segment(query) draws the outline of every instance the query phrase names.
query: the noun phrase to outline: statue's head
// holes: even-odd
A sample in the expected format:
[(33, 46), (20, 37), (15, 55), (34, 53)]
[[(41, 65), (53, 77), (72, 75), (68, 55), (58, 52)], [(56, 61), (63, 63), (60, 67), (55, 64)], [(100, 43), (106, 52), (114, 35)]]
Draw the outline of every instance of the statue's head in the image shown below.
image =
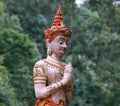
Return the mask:
[[(59, 53), (57, 52), (61, 52), (61, 53), (60, 55), (63, 56), (67, 48), (67, 45), (69, 40), (71, 36), (71, 31), (64, 25), (63, 21), (62, 12), (62, 8), (60, 8), (62, 7), (58, 8), (57, 13), (55, 17), (51, 28), (46, 29), (44, 32), (46, 42), (46, 46), (48, 50), (50, 48), (53, 54), (54, 53), (59, 55)], [(51, 53), (48, 53), (49, 56)], [(61, 47), (61, 51), (59, 50)]]

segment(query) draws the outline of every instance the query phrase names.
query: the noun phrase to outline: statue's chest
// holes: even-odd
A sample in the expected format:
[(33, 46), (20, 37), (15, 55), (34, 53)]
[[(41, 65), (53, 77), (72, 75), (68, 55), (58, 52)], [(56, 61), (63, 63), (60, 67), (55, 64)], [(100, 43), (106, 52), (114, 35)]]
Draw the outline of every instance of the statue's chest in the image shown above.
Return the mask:
[(53, 83), (61, 80), (63, 76), (64, 73), (63, 70), (57, 69), (59, 68), (47, 67), (46, 72), (47, 73), (47, 77), (50, 83)]
[(49, 84), (56, 82), (61, 80), (64, 74), (65, 66), (65, 64), (61, 63), (56, 63), (48, 59), (46, 59), (44, 65), (45, 67), (44, 68), (47, 76), (47, 80)]

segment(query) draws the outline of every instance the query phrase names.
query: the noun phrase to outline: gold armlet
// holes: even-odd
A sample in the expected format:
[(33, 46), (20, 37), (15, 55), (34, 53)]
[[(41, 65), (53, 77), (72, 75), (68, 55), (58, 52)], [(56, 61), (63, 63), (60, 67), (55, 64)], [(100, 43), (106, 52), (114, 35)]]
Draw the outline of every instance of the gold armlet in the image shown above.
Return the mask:
[(35, 83), (33, 84), (45, 84), (46, 86), (46, 81), (42, 81), (38, 80), (40, 81), (37, 80), (33, 82)]
[(46, 81), (46, 77), (34, 77), (33, 80), (39, 80)]

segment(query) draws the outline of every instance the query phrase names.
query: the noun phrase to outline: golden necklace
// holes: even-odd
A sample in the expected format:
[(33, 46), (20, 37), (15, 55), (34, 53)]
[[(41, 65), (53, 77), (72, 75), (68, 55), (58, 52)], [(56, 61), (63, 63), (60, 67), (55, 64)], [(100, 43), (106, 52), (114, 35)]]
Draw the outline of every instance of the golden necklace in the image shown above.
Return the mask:
[(62, 71), (65, 69), (65, 64), (61, 62), (58, 62), (52, 59), (45, 59), (45, 64), (46, 62), (49, 67), (49, 65), (52, 66), (54, 68), (56, 68)]

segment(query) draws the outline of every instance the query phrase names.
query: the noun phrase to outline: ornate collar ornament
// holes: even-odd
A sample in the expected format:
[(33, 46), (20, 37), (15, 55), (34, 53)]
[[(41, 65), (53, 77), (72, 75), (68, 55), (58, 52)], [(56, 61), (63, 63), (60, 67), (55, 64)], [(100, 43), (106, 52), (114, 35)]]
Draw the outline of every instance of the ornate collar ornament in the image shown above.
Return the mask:
[(62, 8), (60, 8), (62, 7), (58, 8), (57, 13), (55, 17), (51, 28), (49, 28), (44, 31), (45, 39), (46, 39), (50, 42), (52, 42), (56, 36), (61, 36), (70, 37), (71, 35), (71, 31), (66, 27), (65, 26), (63, 22), (62, 12)]
[(59, 69), (61, 71), (65, 70), (65, 68), (66, 64), (61, 62), (56, 62), (55, 60), (51, 59), (46, 59), (44, 60), (48, 67), (49, 66), (50, 67)]

